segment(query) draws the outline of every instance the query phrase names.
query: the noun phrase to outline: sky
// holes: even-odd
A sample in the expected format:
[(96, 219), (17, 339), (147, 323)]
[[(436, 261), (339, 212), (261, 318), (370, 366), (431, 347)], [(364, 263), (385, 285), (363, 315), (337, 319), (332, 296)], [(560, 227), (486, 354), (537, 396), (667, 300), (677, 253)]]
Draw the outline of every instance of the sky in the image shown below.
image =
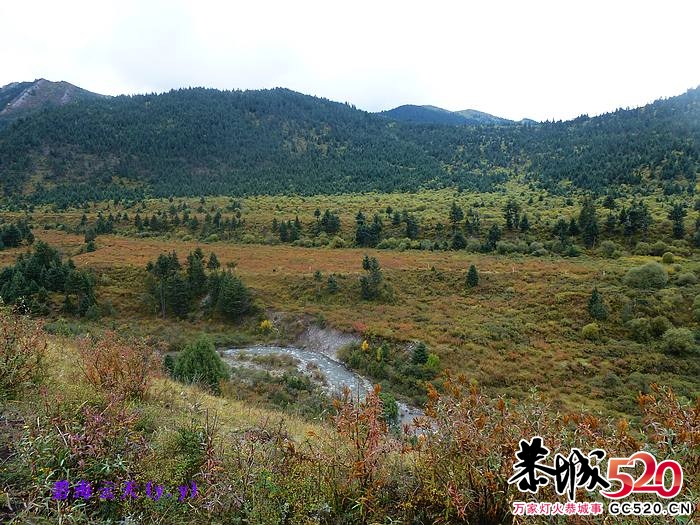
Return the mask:
[(111, 95), (162, 92), (181, 87), (200, 86), (222, 89), (255, 89), (281, 87), (350, 104), (368, 111), (379, 111), (405, 104), (430, 104), (451, 110), (476, 109), (511, 119), (563, 120), (586, 114), (591, 116), (624, 107), (635, 107), (700, 86), (700, 3), (696, 0), (633, 1), (621, 0), (468, 0), (454, 1), (332, 0), (318, 1), (296, 0), (217, 1), (209, 0), (33, 0), (29, 2), (0, 1), (0, 85), (39, 78), (67, 81), (94, 92)]

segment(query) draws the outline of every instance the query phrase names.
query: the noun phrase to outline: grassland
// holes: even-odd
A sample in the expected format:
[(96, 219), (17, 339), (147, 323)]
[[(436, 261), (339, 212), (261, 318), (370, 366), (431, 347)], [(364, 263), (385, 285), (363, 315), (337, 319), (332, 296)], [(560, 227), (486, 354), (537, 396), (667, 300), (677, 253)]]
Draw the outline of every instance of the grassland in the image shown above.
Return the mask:
[[(626, 304), (636, 305), (632, 317), (666, 316), (674, 326), (696, 327), (692, 304), (700, 288), (696, 285), (676, 285), (673, 277), (683, 272), (697, 273), (700, 263), (687, 241), (670, 241), (663, 195), (646, 196), (655, 224), (648, 241), (663, 239), (675, 254), (675, 265), (666, 265), (672, 280), (665, 289), (641, 293), (622, 284), (622, 278), (629, 268), (660, 257), (633, 255), (633, 246), (625, 246), (621, 239), (616, 257), (604, 258), (594, 249), (578, 257), (482, 254), (464, 251), (392, 250), (292, 246), (280, 243), (269, 230), (273, 219), (291, 220), (298, 216), (306, 229), (314, 220), (314, 210), (332, 209), (340, 214), (344, 244), (352, 244), (355, 214), (361, 209), (367, 216), (384, 213), (386, 228), (383, 236), (401, 238), (400, 226), (394, 233), (385, 209), (405, 210), (419, 219), (422, 236), (434, 235), (437, 222), (447, 224), (446, 214), (452, 202), (479, 208), (483, 230), (502, 221), (502, 209), (508, 195), (516, 195), (533, 226), (528, 234), (507, 234), (506, 239), (531, 241), (550, 237), (548, 231), (559, 217), (577, 217), (578, 200), (553, 196), (511, 182), (508, 194), (460, 194), (446, 190), (410, 194), (381, 194), (305, 197), (254, 197), (237, 202), (244, 224), (231, 240), (195, 241), (185, 228), (154, 236), (141, 235), (127, 227), (114, 235), (99, 235), (96, 252), (82, 253), (83, 235), (70, 233), (85, 212), (90, 224), (99, 213), (134, 213), (139, 210), (102, 202), (90, 208), (54, 213), (50, 209), (34, 210), (33, 221), (50, 229), (35, 228), (36, 237), (58, 247), (80, 267), (91, 268), (98, 277), (98, 299), (112, 306), (112, 314), (100, 320), (101, 324), (136, 333), (149, 333), (180, 340), (200, 330), (211, 332), (222, 342), (247, 342), (261, 337), (255, 328), (265, 313), (237, 327), (191, 315), (188, 321), (159, 320), (145, 292), (145, 265), (164, 252), (176, 251), (182, 260), (199, 245), (205, 253), (215, 252), (223, 266), (230, 265), (254, 293), (257, 304), (267, 311), (318, 320), (338, 329), (401, 345), (423, 340), (439, 357), (442, 368), (467, 374), (492, 393), (520, 399), (536, 388), (560, 408), (586, 408), (610, 414), (637, 416), (636, 396), (654, 382), (671, 385), (682, 395), (692, 399), (700, 392), (698, 354), (680, 357), (664, 354), (656, 341), (640, 343), (633, 341), (624, 320)], [(389, 299), (374, 302), (361, 300), (358, 283), (364, 254), (377, 257), (391, 292)], [(170, 206), (184, 202), (202, 222), (204, 214), (226, 209), (232, 200), (224, 198), (147, 201), (140, 206), (142, 216), (167, 211)], [(600, 325), (601, 336), (593, 341), (582, 336), (581, 329), (592, 321), (586, 307), (594, 286), (601, 292), (612, 315)], [(481, 285), (469, 291), (463, 282), (470, 263), (479, 269)], [(333, 273), (339, 284), (338, 294), (326, 293), (324, 280)], [(0, 264), (10, 264), (21, 249), (0, 251)], [(313, 280), (316, 271), (321, 271), (322, 282)], [(309, 237), (295, 244), (315, 244)], [(688, 228), (696, 213), (686, 216)]]

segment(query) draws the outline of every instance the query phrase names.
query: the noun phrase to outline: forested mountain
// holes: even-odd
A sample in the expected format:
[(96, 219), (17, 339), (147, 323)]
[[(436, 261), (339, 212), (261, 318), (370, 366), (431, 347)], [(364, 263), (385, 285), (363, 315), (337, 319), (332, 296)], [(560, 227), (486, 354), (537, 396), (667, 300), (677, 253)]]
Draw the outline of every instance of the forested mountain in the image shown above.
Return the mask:
[(602, 193), (614, 184), (663, 184), (670, 193), (691, 189), (700, 165), (700, 91), (696, 90), (634, 110), (621, 110), (594, 118), (582, 117), (571, 121), (530, 125), (498, 125), (452, 126), (398, 122), (342, 104), (281, 89), (229, 92), (198, 88), (160, 94), (90, 99), (58, 107), (46, 108), (16, 121), (0, 132), (0, 183), (7, 198), (31, 196), (32, 200), (66, 203), (88, 199), (134, 197), (143, 195), (256, 194), (298, 193), (302, 194), (401, 190), (448, 186), (487, 191), (516, 171), (555, 191), (564, 181)]
[(9, 84), (0, 88), (0, 129), (15, 119), (29, 115), (44, 108), (59, 106), (79, 101), (107, 97), (83, 89), (66, 82), (53, 82), (43, 79), (39, 79), (32, 82), (21, 82)]

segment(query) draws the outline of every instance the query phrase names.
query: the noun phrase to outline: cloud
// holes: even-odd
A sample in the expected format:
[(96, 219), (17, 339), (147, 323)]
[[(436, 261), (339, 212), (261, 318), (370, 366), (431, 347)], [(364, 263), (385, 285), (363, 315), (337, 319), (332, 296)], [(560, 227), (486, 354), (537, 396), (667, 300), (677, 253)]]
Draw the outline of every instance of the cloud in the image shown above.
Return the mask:
[(455, 110), (473, 108), (512, 118), (569, 118), (582, 113), (592, 114), (645, 103), (659, 97), (677, 94), (700, 83), (695, 64), (699, 38), (695, 26), (700, 9), (695, 2), (632, 2), (516, 0), (411, 2), (357, 0), (353, 2), (283, 1), (230, 2), (173, 0), (69, 1), (59, 2), (36, 0), (30, 5), (12, 1), (0, 6), (3, 29), (0, 40), (4, 55), (0, 84), (39, 77), (69, 81), (98, 92), (110, 94), (161, 91), (188, 86), (252, 89), (282, 86), (339, 101), (347, 101), (367, 110), (381, 110), (405, 103), (432, 104)]

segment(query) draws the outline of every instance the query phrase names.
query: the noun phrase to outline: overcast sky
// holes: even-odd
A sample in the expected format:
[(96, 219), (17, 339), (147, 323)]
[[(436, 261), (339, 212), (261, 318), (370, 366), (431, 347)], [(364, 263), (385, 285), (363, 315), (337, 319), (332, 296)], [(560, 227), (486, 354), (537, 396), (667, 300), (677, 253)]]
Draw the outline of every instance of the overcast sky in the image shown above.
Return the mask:
[(696, 0), (621, 1), (615, 0), (517, 0), (405, 1), (363, 0), (288, 1), (136, 0), (32, 0), (28, 2), (0, 0), (0, 84), (39, 78), (66, 81), (102, 94), (161, 92), (180, 87), (199, 86), (233, 89), (284, 87), (377, 111), (405, 104), (431, 104), (452, 110), (472, 108), (513, 119), (565, 119), (642, 105), (656, 99), (676, 95), (700, 84), (700, 2)]

